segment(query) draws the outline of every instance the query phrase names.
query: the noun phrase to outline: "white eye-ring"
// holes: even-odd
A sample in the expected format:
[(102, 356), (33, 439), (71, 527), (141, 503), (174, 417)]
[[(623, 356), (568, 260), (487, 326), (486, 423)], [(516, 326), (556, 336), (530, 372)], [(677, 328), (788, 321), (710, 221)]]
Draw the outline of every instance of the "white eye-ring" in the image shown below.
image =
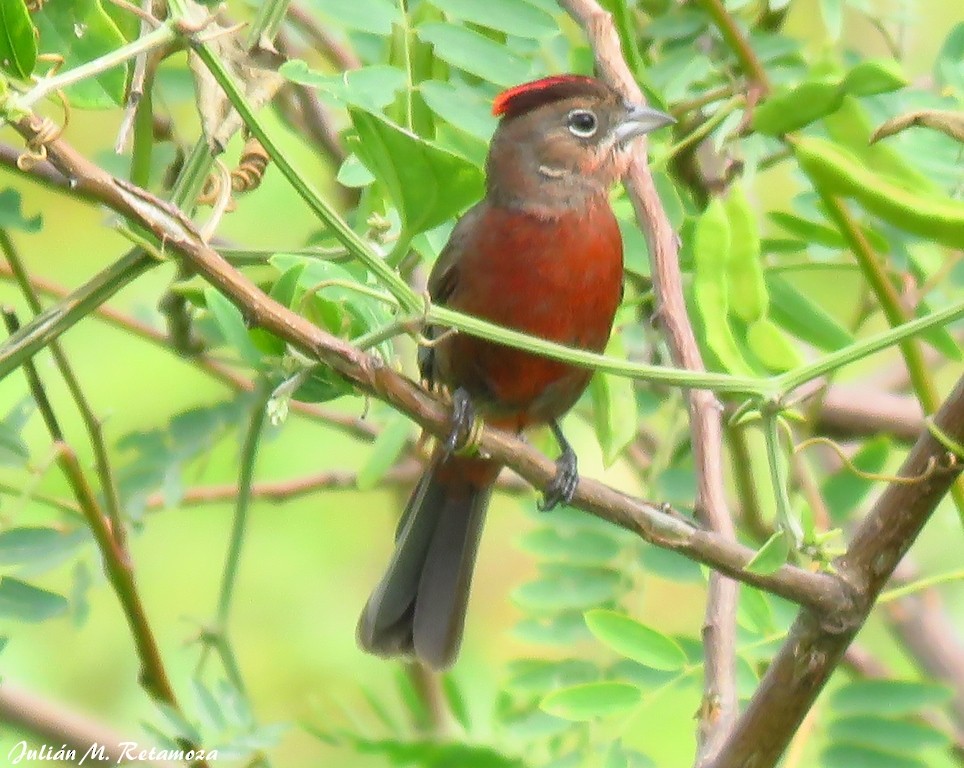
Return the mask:
[(592, 111), (584, 109), (574, 109), (567, 115), (567, 125), (570, 132), (575, 136), (581, 138), (588, 138), (593, 136), (597, 132), (598, 126), (598, 121), (596, 116)]

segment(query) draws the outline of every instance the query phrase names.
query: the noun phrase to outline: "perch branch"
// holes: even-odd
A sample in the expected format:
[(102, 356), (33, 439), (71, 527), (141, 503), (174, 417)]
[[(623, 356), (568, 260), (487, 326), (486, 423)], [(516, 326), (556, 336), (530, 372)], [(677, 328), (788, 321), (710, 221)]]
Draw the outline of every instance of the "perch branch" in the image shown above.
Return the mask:
[[(265, 328), (351, 381), (360, 391), (385, 402), (438, 437), (446, 435), (451, 427), (448, 408), (414, 383), (384, 365), (380, 358), (363, 352), (342, 339), (336, 338), (267, 296), (207, 244), (184, 214), (166, 202), (111, 176), (87, 160), (61, 138), (47, 144), (48, 155), (61, 171), (77, 179), (79, 186), (183, 256), (197, 272), (234, 302), (251, 325)], [(767, 575), (743, 571), (755, 552), (716, 532), (695, 527), (677, 514), (668, 513), (664, 507), (636, 499), (590, 479), (581, 480), (572, 504), (637, 534), (652, 543), (678, 552), (732, 577), (816, 609), (850, 612), (849, 586), (833, 575), (809, 572), (789, 565)], [(486, 427), (479, 447), (538, 489), (544, 489), (555, 474), (555, 464), (514, 435)], [(28, 139), (35, 136), (41, 125), (39, 118), (29, 117), (19, 122), (18, 128)], [(0, 355), (0, 376), (11, 371), (10, 355)]]
[[(935, 461), (946, 470), (930, 473), (917, 483), (890, 483), (856, 531), (847, 553), (835, 563), (840, 577), (850, 584), (858, 601), (856, 613), (845, 615), (802, 609), (782, 649), (772, 663), (743, 715), (713, 764), (714, 768), (768, 768), (775, 765), (867, 616), (888, 579), (940, 501), (961, 473), (961, 461), (949, 466), (947, 448), (925, 429), (898, 472), (901, 477), (921, 477)], [(964, 440), (964, 377), (934, 417), (935, 428), (959, 442)]]

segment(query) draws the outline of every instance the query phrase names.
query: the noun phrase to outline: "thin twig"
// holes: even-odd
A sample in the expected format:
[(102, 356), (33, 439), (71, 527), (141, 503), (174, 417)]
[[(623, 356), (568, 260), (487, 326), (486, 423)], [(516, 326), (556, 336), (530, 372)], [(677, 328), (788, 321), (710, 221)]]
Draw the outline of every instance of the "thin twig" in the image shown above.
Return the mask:
[[(686, 313), (678, 256), (678, 238), (661, 203), (642, 148), (636, 154), (627, 174), (626, 188), (635, 208), (637, 219), (648, 240), (654, 288), (659, 302), (658, 315), (674, 361), (679, 367), (691, 371), (705, 370), (698, 346)], [(706, 664), (704, 679), (704, 703), (700, 708), (698, 766), (705, 765), (711, 759), (732, 727), (738, 712), (735, 670), (737, 584), (714, 572), (710, 577), (703, 633)], [(723, 540), (735, 542), (735, 530), (727, 508), (723, 473), (721, 409), (713, 393), (705, 390), (691, 390), (689, 394), (691, 435), (698, 487), (697, 509), (703, 523)], [(634, 103), (643, 102), (642, 94), (622, 56), (619, 40), (610, 15), (593, 0), (563, 0), (562, 5), (586, 32), (601, 76)]]
[[(116, 543), (121, 550), (125, 549), (125, 527), (123, 522), (115, 474), (112, 468), (101, 423), (85, 394), (79, 380), (60, 343), (53, 339), (48, 346), (57, 367), (74, 400), (86, 430), (93, 451), (97, 473), (107, 512)], [(43, 307), (32, 285), (30, 277), (11, 240), (5, 230), (0, 229), (0, 249), (6, 258), (12, 273), (32, 312), (36, 315), (42, 314)]]
[[(108, 518), (103, 512), (84, 474), (74, 450), (64, 441), (62, 431), (33, 363), (26, 360), (23, 367), (31, 392), (57, 450), (57, 463), (71, 488), (97, 544), (108, 580), (118, 598), (133, 636), (141, 666), (139, 680), (142, 687), (154, 699), (170, 706), (179, 711), (179, 705), (168, 677), (157, 642), (136, 586), (128, 553), (119, 547)], [(17, 327), (16, 317), (10, 310), (3, 310), (3, 319), (12, 333)], [(197, 765), (207, 765), (206, 761), (197, 761)]]
[[(141, 98), (144, 94), (149, 52), (145, 51), (140, 53), (135, 57), (133, 71), (127, 94), (124, 114), (115, 143), (115, 153), (122, 154), (127, 150), (130, 135)], [(141, 8), (139, 37), (146, 35), (152, 27), (156, 27), (160, 23), (150, 15), (152, 0), (142, 0), (143, 7)], [(132, 10), (132, 6), (127, 10)]]
[[(253, 326), (263, 327), (353, 382), (359, 391), (384, 401), (440, 438), (450, 431), (449, 407), (388, 367), (377, 357), (361, 352), (342, 339), (336, 338), (267, 296), (209, 246), (183, 214), (147, 192), (114, 179), (78, 153), (62, 138), (48, 143), (48, 155), (60, 169), (78, 179), (77, 183), (119, 214), (126, 217), (188, 260), (198, 273), (234, 302)], [(847, 587), (834, 576), (785, 566), (768, 575), (743, 570), (755, 552), (725, 536), (687, 524), (679, 514), (667, 514), (662, 506), (641, 501), (584, 477), (578, 488), (572, 504), (628, 529), (659, 546), (669, 548), (735, 578), (812, 607), (847, 612), (850, 601)], [(543, 490), (556, 474), (555, 464), (514, 435), (486, 427), (479, 447), (537, 488)], [(40, 118), (30, 117), (17, 125), (27, 138), (37, 135)], [(0, 373), (24, 359), (22, 354), (0, 354)]]
[(233, 654), (226, 656), (223, 649), (230, 647), (227, 642), (227, 631), (241, 557), (250, 506), (255, 462), (266, 419), (266, 407), (271, 388), (263, 384), (258, 387), (252, 407), (248, 426), (241, 449), (238, 489), (235, 501), (235, 510), (217, 602), (215, 618), (215, 632), (219, 636), (222, 661), (232, 683), (241, 693), (245, 691), (244, 683)]
[[(130, 736), (123, 736), (104, 725), (58, 702), (50, 701), (11, 682), (6, 676), (0, 687), (0, 721), (38, 736), (46, 742), (74, 750), (79, 757), (87, 756), (97, 760), (102, 755), (111, 765), (121, 765), (126, 753), (121, 743), (131, 741)], [(138, 765), (147, 768), (177, 768), (175, 763), (153, 760), (138, 761)], [(138, 749), (150, 749), (151, 745), (139, 742)], [(10, 754), (5, 745), (5, 753), (9, 758)]]
[[(357, 488), (358, 472), (350, 470), (326, 470), (313, 474), (288, 480), (264, 481), (252, 484), (251, 497), (261, 501), (278, 504), (304, 496), (326, 491), (353, 490)], [(185, 489), (177, 503), (178, 508), (182, 508), (234, 501), (239, 493), (237, 483), (225, 483)], [(409, 489), (424, 470), (424, 463), (414, 458), (409, 458), (396, 465), (383, 474), (379, 482), (380, 487), (393, 486)], [(517, 494), (529, 490), (530, 486), (512, 473), (504, 472), (498, 478), (497, 487), (504, 492)], [(163, 492), (155, 492), (145, 499), (145, 509), (156, 510), (167, 508), (169, 502)], [(58, 499), (43, 498), (44, 502), (61, 508), (64, 504)], [(0, 491), (6, 490), (15, 494), (20, 490), (0, 483)]]
[[(291, 401), (290, 408), (294, 413), (325, 424), (356, 438), (369, 441), (378, 436), (379, 430), (376, 425), (362, 418), (309, 403)], [(98, 305), (94, 311), (98, 317), (113, 327), (153, 344), (169, 352), (173, 351), (166, 334), (139, 320), (105, 305)], [(204, 355), (185, 357), (177, 355), (181, 359), (236, 391), (253, 391), (254, 383), (228, 366)], [(35, 291), (62, 299), (61, 305), (66, 307), (75, 303), (85, 290), (84, 286), (73, 293), (58, 285), (39, 277), (29, 277)], [(0, 262), (0, 277), (14, 277), (11, 268)]]
[(310, 12), (297, 3), (292, 3), (288, 10), (288, 19), (316, 48), (327, 59), (340, 71), (344, 71), (361, 68), (362, 62), (351, 48), (342, 44), (331, 35), (326, 27), (318, 22)]

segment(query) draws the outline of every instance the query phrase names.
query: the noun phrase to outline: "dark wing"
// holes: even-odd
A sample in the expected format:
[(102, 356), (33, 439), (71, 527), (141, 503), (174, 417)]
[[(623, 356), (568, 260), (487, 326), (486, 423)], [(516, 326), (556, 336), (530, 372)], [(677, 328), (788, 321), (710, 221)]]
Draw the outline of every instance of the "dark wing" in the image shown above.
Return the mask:
[[(488, 207), (486, 202), (482, 201), (469, 210), (457, 223), (430, 273), (427, 286), (432, 302), (444, 306), (454, 290), (458, 280), (461, 259), (474, 231), (485, 214)], [(418, 349), (418, 364), (422, 379), (430, 383), (434, 383), (434, 347), (423, 346)], [(430, 326), (425, 329), (425, 336), (429, 339), (435, 339), (443, 329), (434, 326)]]

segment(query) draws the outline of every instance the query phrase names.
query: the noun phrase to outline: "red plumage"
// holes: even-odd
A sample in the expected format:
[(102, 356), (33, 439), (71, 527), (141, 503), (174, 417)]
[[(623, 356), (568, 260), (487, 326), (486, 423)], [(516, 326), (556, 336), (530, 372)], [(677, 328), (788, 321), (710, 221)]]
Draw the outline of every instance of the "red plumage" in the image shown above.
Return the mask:
[(597, 95), (607, 90), (605, 86), (595, 79), (583, 76), (567, 74), (552, 76), (510, 88), (499, 94), (493, 101), (492, 114), (498, 116), (513, 117), (530, 111), (538, 106), (579, 95)]
[[(607, 343), (622, 291), (623, 262), (620, 232), (608, 200), (608, 190), (624, 168), (626, 142), (651, 128), (637, 121), (652, 116), (629, 104), (603, 83), (583, 76), (561, 75), (510, 88), (495, 99), (492, 112), (502, 117), (487, 158), (488, 195), (459, 221), (430, 275), (428, 288), (433, 302), (528, 334), (576, 348), (602, 352)], [(447, 445), (438, 448), (408, 503), (398, 526), (394, 556), (361, 615), (358, 640), (367, 651), (386, 656), (413, 655), (432, 667), (444, 667), (453, 662), (459, 649), (473, 566), (488, 500), (501, 466), (489, 458), (460, 456)], [(562, 448), (555, 479), (547, 490), (543, 509), (571, 500), (578, 480), (575, 454), (562, 435), (557, 420), (573, 406), (590, 381), (591, 371), (461, 333), (442, 339), (419, 354), (423, 376), (453, 391), (456, 428), (450, 441), (453, 446), (473, 411), (490, 424), (514, 431), (541, 424), (550, 425)]]

